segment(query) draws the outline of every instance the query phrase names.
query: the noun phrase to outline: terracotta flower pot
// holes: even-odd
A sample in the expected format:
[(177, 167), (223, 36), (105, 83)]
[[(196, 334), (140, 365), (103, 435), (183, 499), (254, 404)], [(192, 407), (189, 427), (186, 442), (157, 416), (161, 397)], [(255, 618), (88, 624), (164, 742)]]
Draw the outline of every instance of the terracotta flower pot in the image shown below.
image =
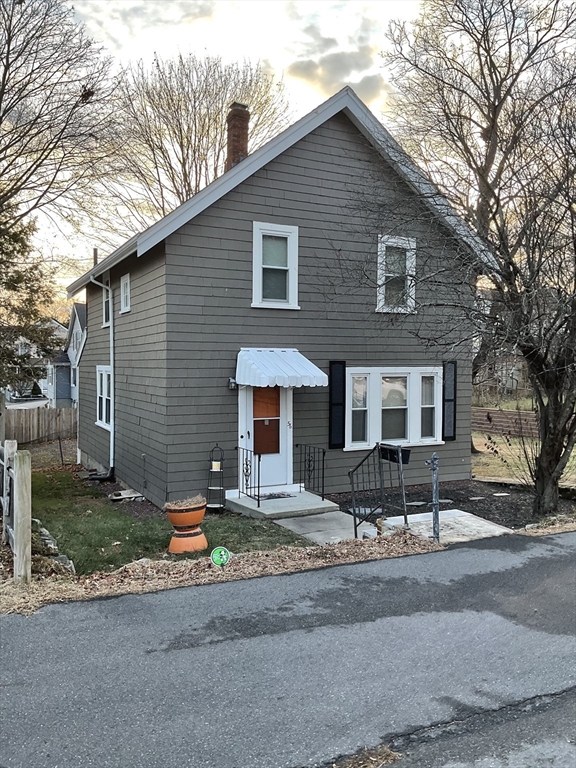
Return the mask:
[(174, 526), (175, 530), (169, 545), (169, 552), (175, 554), (196, 551), (202, 551), (208, 547), (207, 539), (199, 526), (205, 515), (206, 509), (206, 501), (202, 503), (188, 506), (172, 506), (168, 503), (165, 508), (170, 523)]
[(206, 503), (203, 504), (184, 508), (171, 508), (168, 504), (166, 507), (167, 516), (172, 525), (177, 529), (182, 528), (187, 528), (198, 525), (202, 522), (206, 511)]

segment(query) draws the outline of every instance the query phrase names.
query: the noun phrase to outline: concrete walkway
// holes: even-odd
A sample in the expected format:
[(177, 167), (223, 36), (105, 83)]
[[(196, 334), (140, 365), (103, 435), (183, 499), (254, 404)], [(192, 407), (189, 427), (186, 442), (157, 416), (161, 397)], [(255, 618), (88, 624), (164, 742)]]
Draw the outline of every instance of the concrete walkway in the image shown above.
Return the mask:
[[(318, 544), (333, 543), (354, 537), (354, 525), (352, 516), (338, 510), (308, 517), (296, 517), (274, 521), (280, 525)], [(512, 533), (512, 530), (490, 522), (484, 519), (458, 509), (440, 510), (440, 541), (444, 544), (469, 541)], [(432, 538), (432, 512), (409, 514), (408, 519), (411, 532), (424, 538)], [(390, 530), (399, 527), (404, 528), (404, 518), (400, 516), (385, 519), (385, 526)], [(370, 535), (375, 535), (376, 527), (369, 523), (363, 523), (359, 528), (360, 539), (366, 531)]]

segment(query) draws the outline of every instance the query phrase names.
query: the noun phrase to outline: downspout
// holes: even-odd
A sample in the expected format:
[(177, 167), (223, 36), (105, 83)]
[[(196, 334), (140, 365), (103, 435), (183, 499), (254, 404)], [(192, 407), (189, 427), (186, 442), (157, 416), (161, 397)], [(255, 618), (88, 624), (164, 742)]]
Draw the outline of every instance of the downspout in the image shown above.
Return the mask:
[(111, 287), (99, 282), (90, 274), (90, 282), (108, 291), (109, 296), (110, 316), (109, 332), (110, 360), (109, 364), (111, 373), (111, 391), (110, 395), (111, 407), (110, 440), (109, 471), (108, 476), (94, 476), (90, 479), (114, 479), (115, 445), (115, 381), (114, 358), (114, 315), (113, 292)]

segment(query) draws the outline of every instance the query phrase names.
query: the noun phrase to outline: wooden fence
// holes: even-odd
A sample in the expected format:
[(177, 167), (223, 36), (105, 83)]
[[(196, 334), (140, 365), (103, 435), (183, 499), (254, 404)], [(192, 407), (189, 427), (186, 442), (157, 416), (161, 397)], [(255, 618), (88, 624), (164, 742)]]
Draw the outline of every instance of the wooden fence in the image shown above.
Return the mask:
[(77, 433), (77, 410), (73, 408), (63, 408), (57, 409), (40, 407), (28, 409), (6, 409), (5, 414), (5, 437), (9, 440), (16, 440), (20, 445), (34, 442), (45, 442), (59, 438), (75, 438)]
[(529, 438), (538, 436), (538, 424), (537, 415), (532, 411), (500, 410), (493, 408), (472, 408), (472, 431), (485, 433), (504, 434), (511, 436), (523, 436)]
[(19, 451), (17, 442), (8, 440), (0, 444), (0, 505), (2, 513), (2, 543), (8, 543), (14, 554), (14, 582), (29, 583), (31, 579), (31, 456), (29, 451)]

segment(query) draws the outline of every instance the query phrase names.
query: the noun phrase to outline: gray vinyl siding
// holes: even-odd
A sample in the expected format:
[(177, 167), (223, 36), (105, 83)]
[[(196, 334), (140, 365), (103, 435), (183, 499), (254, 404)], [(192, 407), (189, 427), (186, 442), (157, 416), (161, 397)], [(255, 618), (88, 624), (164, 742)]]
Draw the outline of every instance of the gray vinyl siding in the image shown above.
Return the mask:
[[(461, 319), (452, 313), (452, 328), (443, 346), (429, 350), (417, 337), (419, 329), (428, 329), (441, 320), (432, 309), (423, 309), (400, 324), (390, 315), (375, 314), (375, 287), (356, 285), (331, 292), (328, 284), (338, 282), (338, 255), (349, 265), (370, 263), (375, 277), (377, 232), (417, 238), (417, 259), (423, 259), (425, 243), (446, 241), (441, 229), (344, 116), (337, 116), (289, 149), (166, 240), (167, 340), (168, 398), (166, 416), (169, 496), (177, 498), (206, 489), (209, 448), (218, 443), (226, 452), (225, 481), (227, 488), (237, 487), (235, 447), (237, 443), (238, 393), (227, 388), (228, 377), (234, 377), (237, 353), (241, 347), (295, 347), (326, 372), (330, 360), (345, 360), (348, 366), (440, 365), (443, 360), (458, 360), (458, 440), (442, 446), (415, 448), (407, 475), (408, 482), (429, 482), (429, 473), (423, 462), (436, 449), (440, 455), (443, 480), (469, 478), (470, 350), (467, 344), (449, 348), (461, 335)], [(252, 308), (252, 221), (299, 226), (299, 311)], [(294, 441), (328, 447), (328, 389), (302, 388), (294, 391)], [(333, 492), (348, 490), (347, 472), (366, 452), (331, 450), (327, 454), (327, 488)], [(362, 207), (360, 199), (376, 182), (380, 199), (390, 203), (385, 223), (381, 214)], [(455, 258), (449, 247), (441, 255), (443, 265)], [(424, 286), (418, 286), (419, 300), (424, 301)], [(426, 252), (428, 263), (441, 258)], [(446, 319), (442, 319), (442, 334), (447, 330)]]
[[(138, 490), (160, 507), (165, 502), (167, 493), (166, 483), (167, 475), (166, 452), (167, 437), (166, 352), (167, 345), (166, 316), (165, 265), (163, 248), (159, 247), (142, 259), (132, 256), (110, 272), (114, 296), (115, 376), (115, 469), (118, 479), (126, 485)], [(96, 416), (96, 365), (109, 365), (109, 328), (102, 328), (102, 290), (95, 286), (89, 286), (87, 292), (88, 334), (81, 361), (80, 384), (80, 418), (81, 422), (79, 446), (95, 466), (109, 467), (109, 432), (95, 424)], [(120, 315), (120, 278), (130, 273), (131, 310)]]

